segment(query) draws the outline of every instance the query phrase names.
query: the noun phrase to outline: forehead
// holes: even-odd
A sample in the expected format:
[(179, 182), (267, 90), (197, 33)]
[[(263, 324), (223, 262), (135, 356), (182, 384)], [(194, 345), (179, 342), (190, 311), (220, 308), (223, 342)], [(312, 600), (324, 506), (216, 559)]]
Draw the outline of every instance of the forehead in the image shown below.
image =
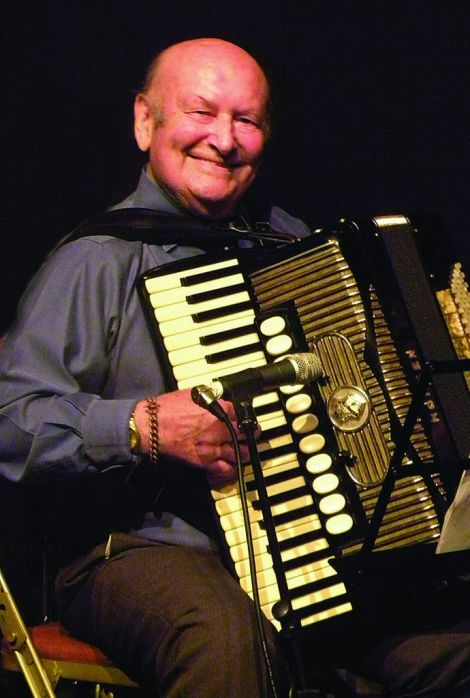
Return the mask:
[(264, 74), (256, 62), (245, 52), (218, 47), (206, 47), (202, 46), (174, 52), (161, 66), (158, 82), (161, 88), (161, 95), (166, 102), (175, 100), (177, 104), (193, 99), (201, 98), (207, 101), (230, 105), (237, 109), (246, 109), (264, 112), (268, 96), (268, 86)]

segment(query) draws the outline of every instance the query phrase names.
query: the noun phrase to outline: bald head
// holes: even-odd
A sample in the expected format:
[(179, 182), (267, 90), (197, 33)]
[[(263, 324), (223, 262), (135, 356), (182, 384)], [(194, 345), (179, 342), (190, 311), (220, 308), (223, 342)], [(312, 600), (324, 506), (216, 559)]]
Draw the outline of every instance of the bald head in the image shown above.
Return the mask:
[(178, 204), (199, 215), (215, 218), (230, 216), (236, 208), (239, 200), (257, 172), (268, 129), (267, 107), (269, 96), (269, 87), (264, 73), (253, 57), (240, 47), (220, 39), (208, 38), (187, 41), (171, 46), (156, 57), (149, 69), (143, 92), (135, 100), (135, 133), (139, 147), (150, 152), (150, 173), (154, 178)]
[(161, 84), (165, 84), (167, 75), (171, 79), (172, 70), (178, 71), (185, 63), (190, 65), (201, 59), (209, 60), (210, 54), (218, 57), (223, 56), (229, 60), (240, 61), (249, 65), (259, 74), (265, 85), (269, 101), (269, 85), (264, 72), (261, 67), (249, 53), (235, 44), (218, 38), (202, 38), (184, 41), (173, 45), (158, 54), (149, 65), (145, 78), (142, 91), (147, 93), (152, 89), (158, 90)]

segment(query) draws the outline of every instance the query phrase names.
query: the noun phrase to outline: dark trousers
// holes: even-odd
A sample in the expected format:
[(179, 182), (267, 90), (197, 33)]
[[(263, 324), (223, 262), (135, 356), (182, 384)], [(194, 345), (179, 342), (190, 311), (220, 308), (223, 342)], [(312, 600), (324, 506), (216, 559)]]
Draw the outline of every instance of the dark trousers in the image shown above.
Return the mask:
[[(97, 548), (92, 554), (63, 570), (57, 580), (57, 592), (61, 622), (75, 635), (97, 646), (122, 669), (153, 694), (167, 698), (255, 698), (273, 695), (259, 640), (252, 602), (226, 570), (215, 554), (191, 548), (148, 543), (134, 537), (117, 534), (113, 539), (111, 555), (104, 560), (104, 547)], [(284, 698), (288, 695), (287, 678), (273, 625), (265, 623), (278, 698)]]

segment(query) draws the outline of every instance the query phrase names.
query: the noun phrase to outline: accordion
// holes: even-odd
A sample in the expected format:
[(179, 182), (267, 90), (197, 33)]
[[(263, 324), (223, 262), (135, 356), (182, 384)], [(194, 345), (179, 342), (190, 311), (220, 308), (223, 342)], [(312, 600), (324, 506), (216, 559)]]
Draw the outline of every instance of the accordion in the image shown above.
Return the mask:
[[(245, 466), (246, 493), (260, 602), (265, 615), (281, 628), (285, 622), (303, 628), (348, 615), (356, 606), (349, 578), (335, 562), (356, 558), (369, 534), (394, 456), (396, 473), (370, 545), (373, 552), (433, 550), (440, 534), (443, 514), (459, 480), (463, 460), (470, 454), (470, 396), (467, 377), (456, 360), (470, 357), (468, 327), (469, 295), (461, 265), (449, 258), (450, 281), (442, 284), (425, 268), (416, 229), (405, 216), (383, 216), (360, 225), (349, 220), (277, 250), (250, 249), (191, 257), (144, 273), (138, 288), (158, 354), (166, 369), (167, 389), (181, 389), (203, 384), (248, 368), (261, 366), (294, 352), (313, 351), (322, 361), (325, 377), (312, 385), (285, 386), (253, 398), (253, 407), (262, 432), (257, 446), (268, 503), (261, 503), (253, 466)], [(253, 593), (239, 485), (233, 482), (211, 491), (223, 546), (234, 574), (247, 594)], [(413, 399), (423, 371), (436, 365), (442, 369), (432, 374), (417, 408)], [(405, 421), (416, 410), (405, 443), (403, 437)], [(268, 533), (267, 518), (275, 530), (275, 540)]]

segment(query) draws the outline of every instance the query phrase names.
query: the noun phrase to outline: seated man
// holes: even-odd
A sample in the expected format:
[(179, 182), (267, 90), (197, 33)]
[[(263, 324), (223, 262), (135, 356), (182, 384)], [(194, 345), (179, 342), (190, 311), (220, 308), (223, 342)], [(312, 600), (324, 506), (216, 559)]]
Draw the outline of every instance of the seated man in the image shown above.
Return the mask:
[[(164, 696), (253, 697), (272, 695), (272, 683), (278, 683), (278, 695), (287, 695), (286, 677), (272, 624), (266, 623), (272, 659), (272, 676), (266, 670), (251, 600), (226, 570), (215, 551), (205, 483), (219, 483), (235, 477), (235, 452), (226, 426), (192, 402), (189, 390), (165, 392), (162, 371), (145, 322), (136, 287), (137, 278), (147, 269), (203, 252), (190, 244), (159, 245), (90, 234), (60, 247), (47, 261), (29, 286), (1, 353), (0, 472), (11, 480), (36, 483), (59, 489), (56, 531), (61, 540), (57, 598), (60, 620), (76, 635), (96, 645), (142, 685)], [(249, 213), (242, 205), (243, 195), (256, 176), (269, 129), (268, 105), (269, 89), (265, 75), (254, 59), (239, 47), (219, 39), (200, 39), (171, 46), (151, 63), (143, 90), (135, 99), (135, 135), (139, 147), (150, 155), (136, 190), (119, 207), (143, 207), (198, 221), (208, 219), (227, 225), (232, 219), (249, 223)], [(303, 236), (309, 232), (304, 224), (276, 208), (272, 210), (273, 227)], [(227, 413), (236, 425), (232, 404), (224, 403)], [(242, 457), (249, 455), (242, 443)]]
[[(183, 245), (128, 240), (92, 232), (58, 247), (31, 282), (0, 354), (0, 473), (12, 481), (40, 484), (48, 493), (61, 567), (55, 588), (59, 618), (72, 633), (95, 645), (152, 694), (173, 698), (255, 698), (259, 696), (288, 697), (291, 681), (273, 626), (265, 622), (270, 661), (267, 667), (252, 602), (224, 567), (216, 553), (206, 486), (235, 478), (235, 454), (226, 425), (194, 404), (188, 390), (165, 392), (163, 370), (150, 339), (135, 284), (146, 270), (203, 252), (190, 241)], [(264, 73), (252, 57), (236, 45), (217, 39), (198, 39), (173, 45), (151, 63), (143, 90), (135, 99), (135, 136), (140, 149), (149, 153), (149, 159), (135, 191), (116, 208), (147, 208), (180, 216), (182, 220), (251, 223), (242, 198), (257, 174), (269, 129), (269, 88)], [(380, 638), (344, 648), (337, 662), (366, 672), (392, 688), (393, 695), (420, 696), (451, 695), (450, 688), (467, 682), (468, 634), (461, 634), (445, 658), (439, 645), (429, 668), (425, 650), (420, 658), (396, 633), (388, 646)], [(274, 206), (270, 219), (274, 229), (301, 237), (310, 233), (305, 225)], [(222, 403), (235, 427), (236, 421), (232, 404)], [(321, 647), (308, 650), (315, 664)], [(324, 660), (335, 660), (334, 649)]]

